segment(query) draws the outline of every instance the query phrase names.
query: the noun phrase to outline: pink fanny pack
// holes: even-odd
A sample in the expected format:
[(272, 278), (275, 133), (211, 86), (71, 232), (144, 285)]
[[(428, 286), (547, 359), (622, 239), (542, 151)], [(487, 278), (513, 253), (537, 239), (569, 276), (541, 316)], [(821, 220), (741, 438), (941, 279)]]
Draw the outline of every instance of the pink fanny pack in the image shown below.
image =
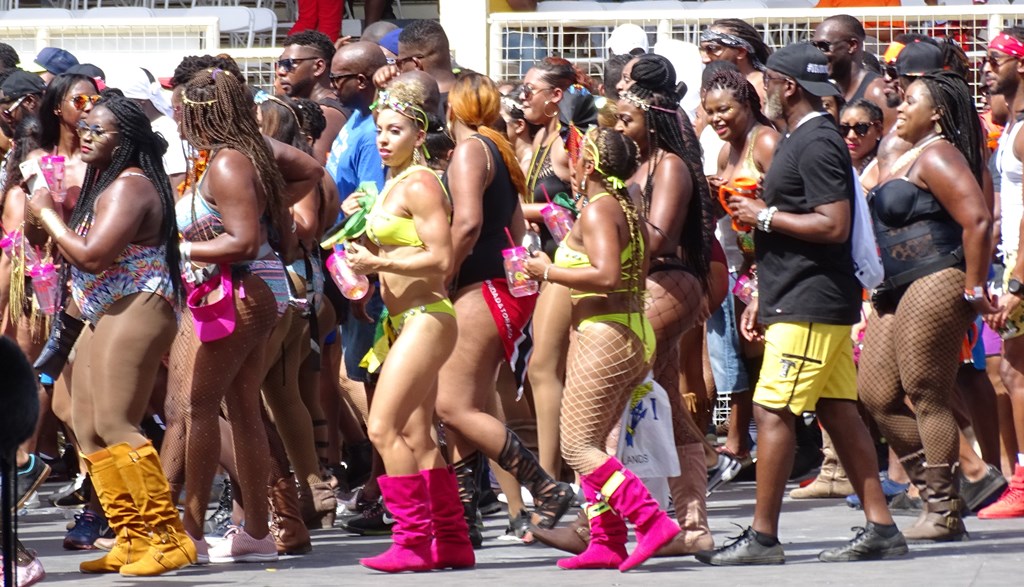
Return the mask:
[[(217, 274), (195, 288), (187, 295), (187, 304), (191, 314), (196, 334), (201, 342), (212, 342), (226, 337), (233, 333), (236, 321), (235, 314), (234, 292), (230, 265), (221, 264)], [(221, 298), (211, 303), (204, 303), (205, 299), (219, 288), (221, 292)], [(245, 298), (244, 291), (239, 287), (239, 298)]]

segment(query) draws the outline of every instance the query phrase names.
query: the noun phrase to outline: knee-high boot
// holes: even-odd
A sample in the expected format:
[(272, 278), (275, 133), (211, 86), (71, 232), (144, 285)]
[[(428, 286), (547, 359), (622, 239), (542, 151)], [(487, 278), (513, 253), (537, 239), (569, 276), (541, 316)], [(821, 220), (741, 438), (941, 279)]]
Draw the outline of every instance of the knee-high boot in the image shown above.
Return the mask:
[(170, 489), (157, 454), (151, 443), (147, 443), (135, 449), (124, 443), (113, 446), (109, 449), (114, 456), (117, 467), (150, 533), (150, 548), (144, 557), (120, 568), (120, 574), (127, 576), (155, 576), (196, 563), (197, 557), (196, 548), (184, 529), (177, 510), (171, 500)]
[(596, 490), (586, 482), (582, 480), (584, 493), (588, 502), (585, 508), (586, 515), (589, 520), (589, 540), (585, 551), (574, 557), (559, 560), (557, 564), (560, 568), (572, 570), (579, 569), (616, 569), (629, 557), (626, 550), (627, 530), (624, 520), (604, 501), (598, 501)]
[(677, 448), (681, 471), (679, 476), (668, 479), (673, 504), (681, 531), (673, 540), (657, 551), (656, 556), (679, 556), (693, 554), (699, 551), (714, 549), (714, 542), (708, 526), (706, 500), (707, 479), (703, 445), (699, 443), (691, 443)]
[(421, 471), (425, 481), (430, 505), (430, 515), (433, 525), (432, 559), (434, 569), (452, 568), (457, 569), (473, 567), (475, 563), (475, 556), (469, 534), (459, 493), (459, 486), (452, 466)]
[(540, 466), (535, 456), (525, 448), (519, 438), (510, 430), (506, 428), (506, 438), (504, 447), (497, 461), (500, 467), (512, 474), (518, 481), (530, 491), (534, 499), (534, 515), (537, 516), (536, 526), (547, 529), (553, 528), (569, 508), (575, 495), (569, 484), (557, 482), (545, 471)]
[(387, 551), (377, 556), (361, 559), (360, 564), (372, 569), (392, 573), (409, 571), (420, 572), (434, 569), (431, 551), (432, 539), (432, 527), (426, 481), (421, 474), (401, 476), (380, 476), (378, 480), (385, 504), (396, 520), (392, 530), (393, 545)]
[(637, 545), (629, 556), (619, 567), (619, 571), (627, 571), (641, 564), (652, 556), (680, 532), (679, 526), (662, 511), (640, 479), (612, 456), (602, 465), (583, 480), (596, 492), (596, 499), (604, 501), (635, 526)]
[(116, 541), (112, 549), (99, 559), (82, 562), (79, 570), (84, 573), (114, 573), (119, 571), (121, 567), (142, 559), (150, 548), (148, 532), (144, 521), (123, 478), (118, 470), (113, 456), (109, 450), (103, 449), (84, 458), (90, 473), (94, 489), (109, 523), (116, 534)]

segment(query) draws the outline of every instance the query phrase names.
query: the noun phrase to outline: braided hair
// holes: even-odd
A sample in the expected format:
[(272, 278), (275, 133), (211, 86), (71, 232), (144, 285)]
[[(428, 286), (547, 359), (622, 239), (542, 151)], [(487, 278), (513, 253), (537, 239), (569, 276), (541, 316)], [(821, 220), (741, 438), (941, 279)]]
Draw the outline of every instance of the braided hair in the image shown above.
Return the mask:
[(262, 132), (267, 136), (301, 150), (305, 147), (311, 151), (303, 133), (301, 121), (294, 103), (291, 99), (283, 95), (263, 95), (263, 101), (258, 104), (261, 119), (260, 123)]
[(106, 108), (117, 121), (120, 143), (113, 151), (111, 163), (103, 169), (88, 165), (80, 194), (70, 218), (70, 226), (76, 227), (92, 218), (96, 199), (129, 167), (140, 167), (158, 194), (162, 207), (161, 239), (166, 246), (165, 261), (168, 268), (175, 298), (180, 304), (184, 298), (180, 270), (179, 241), (174, 209), (175, 197), (161, 160), (168, 147), (167, 141), (159, 134), (154, 132), (148, 118), (139, 105), (131, 100), (111, 94), (99, 102), (96, 108)]
[[(628, 92), (645, 103), (644, 115), (646, 128), (651, 131), (651, 152), (655, 153), (659, 148), (680, 158), (689, 170), (695, 193), (690, 201), (686, 219), (681, 231), (682, 261), (696, 275), (703, 285), (708, 286), (713, 219), (710, 212), (711, 193), (702, 167), (703, 153), (690, 120), (678, 110), (680, 97), (675, 90), (675, 72), (668, 60), (660, 55), (648, 54), (640, 56), (634, 65), (631, 76), (635, 83), (629, 88)], [(649, 211), (653, 190), (656, 165), (652, 164), (648, 166), (648, 173), (643, 195), (646, 216)]]
[(766, 44), (762, 36), (753, 25), (741, 19), (737, 19), (728, 18), (714, 21), (710, 26), (725, 29), (730, 33), (747, 42), (754, 50), (754, 54), (751, 60), (752, 65), (759, 70), (763, 71), (767, 62), (768, 58), (772, 53), (772, 49)]
[(748, 81), (744, 75), (734, 68), (723, 68), (715, 71), (703, 84), (701, 90), (702, 97), (712, 90), (729, 90), (738, 102), (749, 107), (756, 121), (761, 124), (771, 128), (772, 124), (762, 112), (762, 106), (760, 98), (752, 84)]
[(221, 148), (229, 148), (237, 151), (248, 157), (252, 163), (266, 198), (266, 209), (273, 231), (270, 240), (288, 234), (290, 223), (284, 196), (284, 181), (269, 146), (260, 131), (252, 105), (252, 98), (241, 79), (224, 69), (208, 69), (199, 72), (187, 83), (182, 96), (183, 105), (181, 127), (183, 136), (196, 149), (214, 151)]
[(951, 143), (962, 153), (978, 183), (982, 184), (982, 175), (985, 163), (982, 157), (982, 146), (985, 144), (980, 123), (970, 91), (965, 81), (955, 73), (947, 71), (938, 71), (922, 75), (919, 79), (927, 88), (933, 103), (940, 114), (939, 124), (942, 130), (942, 136)]
[(631, 177), (639, 167), (638, 147), (634, 141), (623, 134), (606, 127), (598, 127), (585, 138), (586, 143), (592, 141), (597, 150), (596, 164), (604, 175), (603, 179), (604, 189), (616, 198), (626, 218), (631, 250), (631, 271), (628, 276), (627, 287), (634, 297), (634, 301), (638, 310), (642, 309), (642, 278), (644, 258), (644, 245), (640, 214), (624, 183), (610, 181), (611, 177), (622, 179)]
[[(290, 98), (294, 104), (300, 120), (302, 131), (311, 143), (319, 140), (326, 127), (326, 119), (320, 106), (315, 102), (306, 98)], [(302, 150), (312, 155), (312, 146), (311, 144)]]

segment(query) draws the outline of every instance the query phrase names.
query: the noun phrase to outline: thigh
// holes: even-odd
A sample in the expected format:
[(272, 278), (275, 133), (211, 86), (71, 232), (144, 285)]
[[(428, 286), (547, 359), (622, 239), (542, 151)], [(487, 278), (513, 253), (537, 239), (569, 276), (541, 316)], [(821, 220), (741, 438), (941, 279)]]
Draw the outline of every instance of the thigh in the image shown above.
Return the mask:
[(570, 436), (583, 435), (603, 441), (622, 413), (629, 395), (643, 377), (646, 365), (641, 344), (634, 333), (625, 326), (617, 323), (598, 322), (590, 325), (579, 331), (573, 342), (567, 367), (566, 383), (562, 401), (563, 431)]
[(438, 372), (454, 348), (457, 329), (455, 316), (435, 312), (410, 317), (405, 323), (400, 334), (392, 346), (383, 365), (374, 393), (369, 415), (369, 421), (396, 431), (404, 429), (411, 415), (421, 404), (424, 397), (435, 389)]
[(857, 376), (858, 394), (861, 400), (873, 414), (893, 412), (903, 402), (903, 392), (899, 377), (899, 371), (897, 366), (894, 327), (896, 318), (892, 314), (882, 315), (872, 313), (867, 322), (863, 347), (860, 357)]
[[(83, 328), (75, 347), (75, 367), (71, 374), (71, 387), (75, 391), (70, 397), (71, 427), (83, 442), (91, 442), (95, 434), (94, 411), (92, 394), (90, 361), (94, 331), (92, 326), (88, 325)], [(62, 375), (61, 379), (66, 381), (66, 377)]]
[(548, 282), (542, 290), (538, 298), (532, 321), (533, 347), (529, 368), (531, 372), (536, 369), (544, 370), (548, 374), (557, 373), (565, 358), (569, 343), (569, 334), (572, 327), (572, 307), (568, 287)]
[(440, 371), (437, 404), (438, 412), (443, 415), (454, 411), (467, 409), (484, 410), (495, 391), (498, 366), (503, 358), (501, 339), (480, 288), (476, 286), (459, 296), (454, 302), (457, 325), (457, 336), (454, 349)]
[[(753, 401), (766, 409), (779, 411), (785, 408), (798, 415), (806, 411), (813, 411), (817, 400), (829, 385), (833, 370), (844, 359), (840, 352), (844, 337), (847, 344), (852, 345), (849, 326), (837, 326), (814, 323), (776, 323), (768, 326), (765, 335), (765, 355), (758, 383), (754, 393)], [(850, 380), (842, 386), (832, 383), (837, 390), (833, 395), (840, 395), (839, 388), (845, 388), (848, 395), (856, 397), (856, 380)], [(852, 354), (848, 356), (852, 367)]]
[(98, 322), (93, 336), (90, 357), (90, 383), (96, 389), (103, 389), (103, 394), (93, 394), (97, 420), (125, 419), (136, 426), (145, 415), (156, 374), (162, 358), (173, 342), (177, 326), (174, 310), (163, 298), (154, 294), (139, 293), (118, 300)]

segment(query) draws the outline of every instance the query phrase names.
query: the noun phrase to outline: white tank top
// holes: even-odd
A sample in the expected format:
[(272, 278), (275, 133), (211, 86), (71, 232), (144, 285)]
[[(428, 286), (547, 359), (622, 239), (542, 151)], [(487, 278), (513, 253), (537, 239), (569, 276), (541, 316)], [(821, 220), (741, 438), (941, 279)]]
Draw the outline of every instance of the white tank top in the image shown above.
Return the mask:
[(1024, 194), (1022, 190), (1024, 175), (1024, 164), (1013, 155), (1013, 144), (1018, 133), (1024, 125), (1021, 121), (1016, 121), (1009, 130), (1000, 139), (997, 154), (997, 166), (1000, 176), (1001, 237), (1000, 248), (1005, 259), (1017, 252), (1020, 235), (1020, 224), (1024, 211)]

